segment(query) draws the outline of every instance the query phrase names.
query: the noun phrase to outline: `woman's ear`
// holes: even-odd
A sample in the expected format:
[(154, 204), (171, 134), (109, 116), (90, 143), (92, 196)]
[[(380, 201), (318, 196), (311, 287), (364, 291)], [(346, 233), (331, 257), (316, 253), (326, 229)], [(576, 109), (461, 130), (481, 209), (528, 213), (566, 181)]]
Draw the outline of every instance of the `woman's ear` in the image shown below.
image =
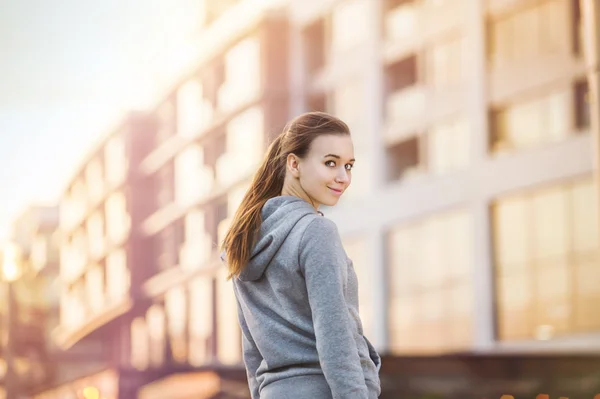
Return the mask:
[(299, 160), (297, 156), (293, 154), (289, 153), (286, 160), (286, 165), (287, 169), (291, 175), (295, 178), (299, 178)]

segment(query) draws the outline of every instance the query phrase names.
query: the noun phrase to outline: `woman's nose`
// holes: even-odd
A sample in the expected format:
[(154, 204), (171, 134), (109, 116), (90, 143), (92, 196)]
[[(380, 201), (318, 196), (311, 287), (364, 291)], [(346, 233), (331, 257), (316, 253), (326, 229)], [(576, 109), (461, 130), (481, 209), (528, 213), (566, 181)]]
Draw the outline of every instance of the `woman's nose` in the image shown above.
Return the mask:
[(346, 171), (345, 169), (338, 173), (336, 177), (336, 182), (341, 183), (347, 183), (349, 179)]

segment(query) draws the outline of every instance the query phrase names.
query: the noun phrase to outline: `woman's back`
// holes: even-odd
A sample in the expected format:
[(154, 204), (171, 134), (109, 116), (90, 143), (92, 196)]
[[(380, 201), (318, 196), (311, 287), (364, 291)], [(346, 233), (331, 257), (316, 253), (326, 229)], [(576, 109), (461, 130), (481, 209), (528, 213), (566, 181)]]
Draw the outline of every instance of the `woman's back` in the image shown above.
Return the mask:
[(254, 399), (260, 389), (291, 377), (310, 376), (324, 376), (334, 397), (353, 398), (374, 398), (379, 394), (379, 356), (364, 337), (358, 312), (357, 283), (353, 268), (343, 249), (335, 225), (317, 213), (313, 206), (301, 199), (290, 195), (271, 198), (262, 209), (262, 224), (250, 260), (240, 275), (233, 278), (244, 342), (244, 358)]

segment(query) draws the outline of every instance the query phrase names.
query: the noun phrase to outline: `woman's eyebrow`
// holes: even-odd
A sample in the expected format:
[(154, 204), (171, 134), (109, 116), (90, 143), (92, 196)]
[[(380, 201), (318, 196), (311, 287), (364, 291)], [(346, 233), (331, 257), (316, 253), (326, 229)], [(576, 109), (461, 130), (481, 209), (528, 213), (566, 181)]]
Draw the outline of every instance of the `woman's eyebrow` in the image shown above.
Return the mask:
[[(332, 157), (338, 159), (342, 158), (338, 155), (332, 154), (328, 154), (323, 157), (323, 158)], [(353, 158), (348, 162), (355, 162), (355, 159)]]

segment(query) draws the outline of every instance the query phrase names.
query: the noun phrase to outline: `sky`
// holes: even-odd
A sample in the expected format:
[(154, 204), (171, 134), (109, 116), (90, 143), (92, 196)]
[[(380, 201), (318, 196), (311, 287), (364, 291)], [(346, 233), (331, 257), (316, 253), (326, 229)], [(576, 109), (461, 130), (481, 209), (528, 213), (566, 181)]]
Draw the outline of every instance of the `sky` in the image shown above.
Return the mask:
[(176, 57), (198, 34), (202, 0), (0, 0), (0, 198), (0, 239), (6, 238), (10, 224), (28, 204), (56, 201), (85, 156), (126, 110), (146, 107), (156, 100), (155, 89), (174, 75), (181, 57)]

